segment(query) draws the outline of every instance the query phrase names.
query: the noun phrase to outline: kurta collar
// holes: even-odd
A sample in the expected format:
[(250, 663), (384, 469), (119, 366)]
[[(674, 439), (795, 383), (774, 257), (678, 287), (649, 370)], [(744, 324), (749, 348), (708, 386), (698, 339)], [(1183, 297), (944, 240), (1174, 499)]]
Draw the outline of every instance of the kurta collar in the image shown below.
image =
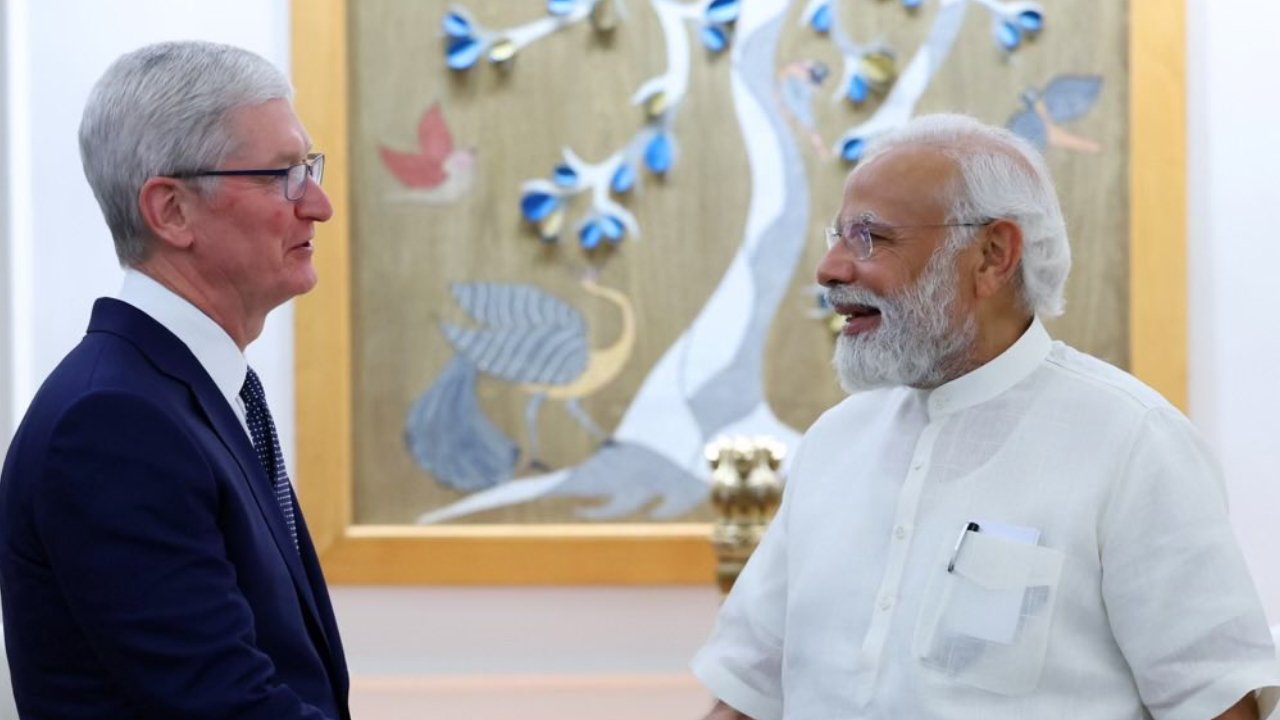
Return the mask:
[(928, 396), (928, 413), (933, 419), (971, 407), (990, 400), (1003, 393), (1031, 374), (1047, 356), (1052, 344), (1052, 340), (1038, 317), (1033, 319), (1031, 325), (1017, 341), (997, 357), (976, 369), (931, 391)]

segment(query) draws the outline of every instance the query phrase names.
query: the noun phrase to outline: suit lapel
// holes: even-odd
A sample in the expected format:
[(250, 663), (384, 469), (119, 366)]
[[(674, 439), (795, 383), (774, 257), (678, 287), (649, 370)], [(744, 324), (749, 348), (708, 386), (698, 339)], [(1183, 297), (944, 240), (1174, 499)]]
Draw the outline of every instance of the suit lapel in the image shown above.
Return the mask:
[(285, 563), (298, 595), (317, 626), (324, 627), (314, 594), (266, 474), (259, 461), (247, 433), (233, 410), (208, 374), (182, 342), (154, 319), (126, 303), (103, 297), (95, 303), (89, 327), (90, 332), (109, 332), (127, 339), (152, 360), (161, 371), (188, 385), (210, 425), (234, 458)]
[(189, 384), (215, 431), (235, 458), (262, 516), (269, 527), (277, 548), (288, 567), (293, 583), (309, 612), (318, 620), (319, 616), (314, 595), (280, 509), (269, 480), (240, 421), (208, 376), (201, 370), (203, 381), (197, 378)]

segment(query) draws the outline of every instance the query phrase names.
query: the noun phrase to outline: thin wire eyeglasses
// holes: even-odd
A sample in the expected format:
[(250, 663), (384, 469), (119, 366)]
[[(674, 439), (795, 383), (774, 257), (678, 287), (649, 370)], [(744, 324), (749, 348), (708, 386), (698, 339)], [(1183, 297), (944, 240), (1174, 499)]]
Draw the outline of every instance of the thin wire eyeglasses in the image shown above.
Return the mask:
[(175, 173), (166, 176), (177, 179), (183, 179), (208, 176), (250, 176), (281, 177), (285, 178), (284, 191), (286, 199), (290, 201), (298, 201), (304, 196), (306, 189), (306, 180), (308, 176), (318, 185), (322, 183), (325, 157), (323, 153), (310, 153), (303, 161), (284, 168), (270, 169), (218, 170), (199, 170)]
[(841, 228), (830, 226), (825, 229), (825, 237), (827, 249), (831, 249), (839, 242), (861, 262), (871, 259), (875, 249), (874, 238), (887, 231), (897, 230), (962, 227), (982, 227), (992, 223), (995, 219), (985, 219), (971, 222), (913, 225), (893, 225), (876, 222), (872, 213), (862, 213), (855, 222), (848, 223)]

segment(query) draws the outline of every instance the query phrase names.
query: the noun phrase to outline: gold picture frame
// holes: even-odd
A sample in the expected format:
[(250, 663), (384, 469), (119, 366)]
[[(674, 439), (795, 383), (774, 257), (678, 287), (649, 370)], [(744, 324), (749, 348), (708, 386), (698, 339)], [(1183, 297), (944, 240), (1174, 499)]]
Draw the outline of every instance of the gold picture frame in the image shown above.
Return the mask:
[[(334, 219), (317, 228), (319, 287), (295, 303), (295, 355), (298, 486), (311, 531), (330, 582), (357, 584), (711, 584), (715, 577), (709, 525), (700, 523), (609, 525), (572, 524), (427, 527), (353, 524), (352, 381), (351, 377), (352, 331), (349, 247), (349, 177), (343, 160), (349, 156), (347, 0), (294, 0), (292, 5), (293, 67), (297, 109), (316, 145), (327, 152), (326, 188), (335, 206)], [(1152, 0), (1130, 0), (1129, 37), (1130, 81), (1130, 362), (1132, 372), (1182, 408), (1186, 400), (1185, 11), (1181, 4)]]

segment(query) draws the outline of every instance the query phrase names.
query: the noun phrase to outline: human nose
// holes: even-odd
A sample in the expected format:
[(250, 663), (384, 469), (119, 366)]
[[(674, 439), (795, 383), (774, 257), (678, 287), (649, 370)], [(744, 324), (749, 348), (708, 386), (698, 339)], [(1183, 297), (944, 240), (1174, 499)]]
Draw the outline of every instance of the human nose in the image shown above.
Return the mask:
[(816, 270), (816, 280), (823, 287), (845, 284), (852, 284), (857, 277), (859, 265), (853, 250), (844, 242), (834, 242), (820, 261)]
[(304, 188), (303, 196), (295, 203), (295, 210), (300, 218), (323, 222), (331, 218), (333, 214), (333, 206), (327, 194), (322, 187), (312, 176), (308, 175), (305, 181), (307, 184)]

